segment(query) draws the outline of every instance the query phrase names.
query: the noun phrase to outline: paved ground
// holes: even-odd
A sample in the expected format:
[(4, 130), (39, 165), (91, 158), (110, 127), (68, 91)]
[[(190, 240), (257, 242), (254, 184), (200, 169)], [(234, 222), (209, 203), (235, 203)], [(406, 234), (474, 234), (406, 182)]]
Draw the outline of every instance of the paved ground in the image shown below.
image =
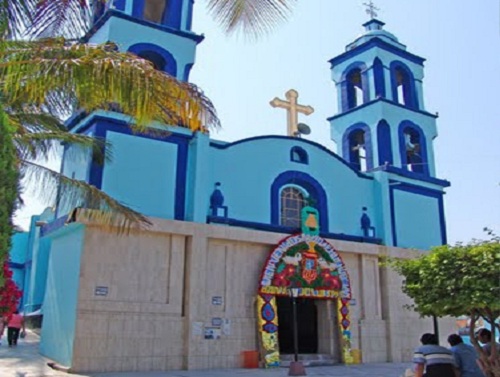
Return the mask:
[[(258, 369), (243, 369), (192, 371), (121, 373), (108, 373), (85, 375), (69, 374), (54, 370), (46, 365), (49, 360), (39, 355), (38, 350), (38, 336), (29, 332), (27, 338), (19, 341), (17, 348), (9, 348), (6, 344), (6, 339), (4, 335), (0, 349), (0, 377), (9, 377), (82, 377), (230, 377), (234, 376), (249, 377), (287, 377), (287, 368), (282, 368), (270, 370)], [(369, 364), (350, 366), (312, 367), (307, 369), (307, 376), (354, 377), (401, 377), (409, 364), (390, 364)]]

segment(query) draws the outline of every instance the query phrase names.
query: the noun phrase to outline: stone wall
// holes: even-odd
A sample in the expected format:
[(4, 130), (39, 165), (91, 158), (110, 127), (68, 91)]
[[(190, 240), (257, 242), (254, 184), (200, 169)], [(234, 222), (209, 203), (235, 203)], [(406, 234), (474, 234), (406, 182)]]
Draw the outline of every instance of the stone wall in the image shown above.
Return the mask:
[[(387, 322), (387, 335), (388, 361), (393, 362), (405, 362), (411, 360), (414, 349), (420, 345), (419, 339), (423, 333), (434, 333), (433, 318), (421, 318), (420, 315), (407, 307), (411, 305), (411, 301), (401, 290), (403, 279), (398, 274), (389, 268), (383, 267), (381, 270), (383, 313), (384, 318)], [(439, 319), (438, 327), (440, 335), (440, 344), (447, 347), (448, 344), (446, 340), (449, 334), (457, 332), (454, 318)], [(396, 256), (407, 258), (412, 258), (419, 254), (415, 251), (392, 248), (386, 248), (387, 255)]]
[[(117, 236), (106, 233), (95, 228), (87, 228), (84, 251), (82, 255), (76, 332), (74, 344), (73, 370), (96, 371), (123, 371), (181, 369), (184, 361), (183, 357), (184, 351), (182, 340), (184, 336), (183, 295), (185, 236), (154, 233), (137, 233), (130, 236)], [(102, 290), (107, 290), (106, 296)]]
[[(230, 227), (164, 220), (156, 220), (151, 229), (120, 237), (87, 225), (81, 264), (77, 318), (72, 367), (72, 371), (136, 371), (241, 367), (241, 351), (258, 349), (255, 299), (261, 270), (270, 251), (285, 235)], [(364, 362), (408, 361), (422, 331), (430, 331), (429, 320), (420, 320), (415, 314), (400, 308), (408, 300), (400, 291), (400, 280), (390, 271), (380, 271), (378, 256), (389, 251), (383, 246), (330, 240), (342, 257), (349, 273), (355, 302), (351, 309), (352, 348), (361, 349)], [(338, 332), (335, 325), (335, 302), (318, 302), (320, 353), (331, 353), (334, 359), (339, 360)], [(220, 326), (219, 339), (206, 339), (205, 329)], [(404, 254), (404, 250), (394, 248), (390, 251), (395, 255)]]

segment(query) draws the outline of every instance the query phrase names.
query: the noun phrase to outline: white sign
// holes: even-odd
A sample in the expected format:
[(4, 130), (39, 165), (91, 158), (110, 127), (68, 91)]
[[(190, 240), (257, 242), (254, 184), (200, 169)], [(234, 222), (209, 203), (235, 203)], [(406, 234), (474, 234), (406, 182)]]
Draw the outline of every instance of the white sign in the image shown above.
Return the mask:
[(99, 286), (95, 287), (94, 295), (97, 296), (107, 296), (108, 294), (108, 287), (106, 286)]
[(223, 305), (223, 300), (222, 296), (213, 296), (212, 299), (212, 305), (220, 306)]
[(193, 322), (192, 325), (192, 331), (193, 335), (198, 335), (198, 336), (203, 334), (203, 322)]
[(223, 322), (222, 327), (222, 331), (224, 335), (230, 335), (231, 333), (231, 323), (230, 319), (224, 319)]

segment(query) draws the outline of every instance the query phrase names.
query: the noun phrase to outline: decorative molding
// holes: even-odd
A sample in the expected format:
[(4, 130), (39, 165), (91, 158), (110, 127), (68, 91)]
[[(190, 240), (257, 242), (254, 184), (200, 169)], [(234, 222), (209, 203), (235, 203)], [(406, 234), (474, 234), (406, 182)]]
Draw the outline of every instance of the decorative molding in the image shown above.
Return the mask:
[(350, 59), (354, 58), (358, 55), (372, 48), (377, 47), (392, 53), (400, 57), (417, 64), (422, 66), (426, 59), (410, 53), (391, 44), (384, 41), (378, 37), (374, 37), (368, 41), (337, 56), (329, 60), (332, 68), (336, 65), (338, 65)]
[(243, 143), (245, 143), (257, 140), (276, 139), (292, 140), (297, 143), (298, 142), (311, 145), (327, 153), (341, 163), (347, 167), (359, 177), (366, 179), (373, 180), (374, 178), (366, 174), (364, 174), (351, 167), (348, 162), (343, 159), (339, 156), (322, 145), (306, 139), (298, 139), (294, 137), (283, 136), (279, 135), (268, 135), (264, 136), (260, 136), (239, 140), (235, 142), (230, 143), (222, 144), (212, 141), (210, 142), (210, 146), (219, 149), (227, 149)]
[(113, 9), (109, 9), (104, 14), (94, 25), (81, 40), (84, 43), (88, 42), (91, 37), (96, 33), (98, 29), (104, 25), (111, 17), (115, 17), (119, 18), (154, 29), (169, 33), (185, 38), (192, 40), (198, 44), (204, 40), (204, 35), (198, 35), (192, 32), (188, 31), (179, 30), (171, 27), (150, 22), (139, 19), (124, 13), (121, 11)]
[[(263, 231), (275, 233), (285, 233), (292, 234), (301, 230), (299, 229), (270, 224), (260, 223), (221, 217), (207, 216), (207, 223), (212, 224), (220, 224)], [(320, 237), (338, 240), (372, 244), (382, 245), (382, 240), (378, 238), (368, 238), (360, 236), (351, 235), (340, 233), (320, 232)]]

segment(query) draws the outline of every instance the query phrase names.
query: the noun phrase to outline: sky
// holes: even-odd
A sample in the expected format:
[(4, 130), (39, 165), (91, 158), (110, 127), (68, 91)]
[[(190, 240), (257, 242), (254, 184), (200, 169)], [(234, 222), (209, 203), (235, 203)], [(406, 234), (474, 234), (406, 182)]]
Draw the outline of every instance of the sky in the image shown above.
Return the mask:
[[(434, 142), (437, 177), (451, 181), (451, 187), (446, 189), (445, 210), (449, 243), (466, 242), (474, 238), (485, 239), (483, 228), (488, 227), (500, 234), (500, 150), (495, 143), (500, 140), (500, 97), (497, 92), (500, 86), (500, 1), (496, 0), (437, 0), (377, 0), (378, 19), (386, 23), (385, 29), (395, 34), (410, 52), (425, 58), (424, 105), (429, 113), (440, 113), (437, 121), (438, 135)], [(284, 93), (291, 88), (298, 90), (300, 103), (314, 107), (314, 114), (298, 119), (311, 127), (312, 133), (306, 137), (335, 151), (337, 146), (331, 140), (327, 118), (338, 113), (335, 85), (330, 78), (329, 60), (345, 51), (345, 46), (363, 32), (362, 24), (369, 19), (362, 0), (299, 0), (290, 19), (280, 25), (270, 34), (256, 41), (250, 41), (242, 36), (227, 36), (206, 12), (206, 0), (197, 0), (194, 11), (193, 32), (205, 34), (205, 40), (198, 46), (196, 62), (191, 74), (191, 81), (201, 87), (216, 106), (222, 125), (220, 130), (212, 131), (212, 137), (219, 140), (231, 141), (267, 134), (286, 135), (286, 115), (283, 110), (271, 108), (269, 101), (276, 97), (284, 98)], [(17, 215), (17, 223), (26, 228), (30, 215), (41, 212), (44, 206), (26, 193), (26, 207)]]

